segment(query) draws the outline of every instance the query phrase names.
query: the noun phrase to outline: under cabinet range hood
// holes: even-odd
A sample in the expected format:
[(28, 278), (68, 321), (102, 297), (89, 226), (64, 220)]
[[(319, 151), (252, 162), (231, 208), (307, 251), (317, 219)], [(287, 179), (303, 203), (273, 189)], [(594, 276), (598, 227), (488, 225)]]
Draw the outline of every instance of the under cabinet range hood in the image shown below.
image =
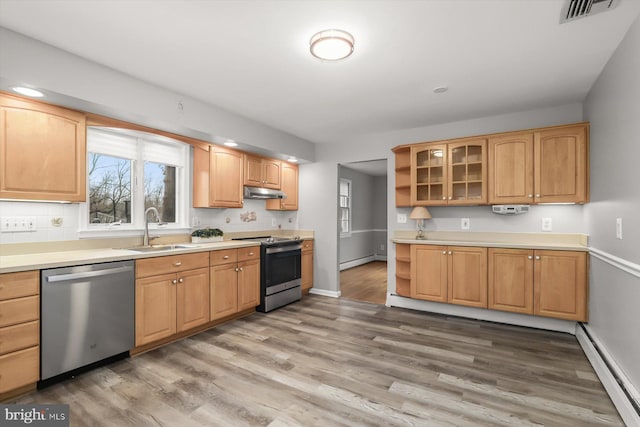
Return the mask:
[(244, 186), (244, 199), (286, 199), (286, 194), (279, 190), (257, 187)]

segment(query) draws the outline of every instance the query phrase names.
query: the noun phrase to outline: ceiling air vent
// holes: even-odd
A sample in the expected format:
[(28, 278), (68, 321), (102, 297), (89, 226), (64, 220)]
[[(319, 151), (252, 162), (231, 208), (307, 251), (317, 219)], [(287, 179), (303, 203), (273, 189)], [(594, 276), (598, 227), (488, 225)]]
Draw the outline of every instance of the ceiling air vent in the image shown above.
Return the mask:
[(621, 0), (566, 0), (565, 4), (562, 9), (560, 23), (564, 23), (589, 16), (598, 13), (604, 12), (612, 9), (616, 7)]

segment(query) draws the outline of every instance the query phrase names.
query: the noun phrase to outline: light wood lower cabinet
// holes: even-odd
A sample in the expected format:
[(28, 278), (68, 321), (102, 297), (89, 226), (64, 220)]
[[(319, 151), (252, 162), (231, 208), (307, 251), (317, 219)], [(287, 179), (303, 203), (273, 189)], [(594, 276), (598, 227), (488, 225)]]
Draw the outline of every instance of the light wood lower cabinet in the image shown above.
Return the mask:
[(313, 259), (314, 253), (313, 244), (313, 240), (307, 239), (302, 241), (301, 277), (301, 286), (303, 294), (307, 294), (313, 286), (313, 276), (314, 272)]
[(136, 347), (162, 339), (203, 324), (209, 322), (209, 256), (207, 252), (136, 260)]
[(8, 393), (19, 388), (35, 384), (39, 379), (39, 334), (39, 313), (40, 309), (39, 294), (39, 271), (28, 271), (24, 272), (0, 274), (0, 394)]
[[(418, 299), (570, 320), (587, 321), (587, 252), (574, 251), (468, 247), (415, 244), (416, 245), (397, 244), (396, 249), (396, 294)], [(405, 272), (408, 267), (410, 272), (409, 289), (407, 294)]]
[(500, 310), (579, 321), (587, 321), (587, 256), (586, 252), (518, 249), (503, 249), (491, 248), (489, 252), (489, 308)]
[(486, 308), (487, 304), (486, 255), (486, 248), (421, 245), (411, 245), (411, 297), (420, 299)]
[(248, 309), (254, 308), (259, 305), (260, 273), (260, 246), (252, 246), (247, 248), (231, 249), (210, 252), (210, 320), (220, 319)]

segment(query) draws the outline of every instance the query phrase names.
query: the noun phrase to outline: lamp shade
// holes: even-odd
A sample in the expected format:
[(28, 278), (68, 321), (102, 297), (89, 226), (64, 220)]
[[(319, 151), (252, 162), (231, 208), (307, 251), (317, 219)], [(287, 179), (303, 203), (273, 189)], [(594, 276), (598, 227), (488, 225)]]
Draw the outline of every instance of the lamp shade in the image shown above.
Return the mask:
[(424, 207), (418, 206), (419, 207), (414, 207), (409, 216), (410, 219), (416, 219), (414, 220), (425, 219), (432, 219), (431, 215), (428, 210)]

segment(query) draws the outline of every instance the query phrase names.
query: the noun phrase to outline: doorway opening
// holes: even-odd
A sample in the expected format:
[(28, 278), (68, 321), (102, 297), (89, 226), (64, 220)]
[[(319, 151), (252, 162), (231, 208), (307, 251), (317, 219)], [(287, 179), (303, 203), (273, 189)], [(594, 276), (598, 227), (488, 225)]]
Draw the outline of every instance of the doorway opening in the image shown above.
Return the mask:
[(387, 293), (387, 248), (388, 244), (387, 227), (387, 159), (347, 163), (339, 165), (338, 226), (339, 232), (339, 263), (340, 267), (339, 286), (341, 297), (385, 305)]

